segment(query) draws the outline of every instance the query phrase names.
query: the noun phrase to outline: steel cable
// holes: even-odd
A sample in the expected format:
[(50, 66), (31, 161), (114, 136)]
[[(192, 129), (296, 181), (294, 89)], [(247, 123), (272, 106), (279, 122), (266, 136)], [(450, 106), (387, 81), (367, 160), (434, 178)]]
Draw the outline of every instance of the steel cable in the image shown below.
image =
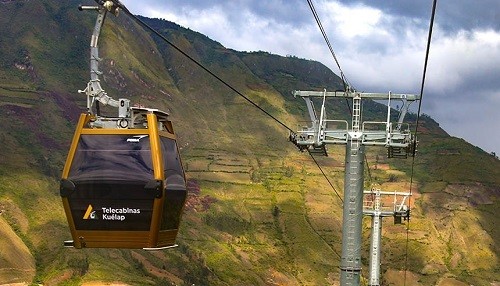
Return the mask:
[[(120, 1), (116, 0), (112, 0), (116, 5), (130, 17), (142, 26), (146, 28), (159, 37), (180, 53), (190, 60), (202, 69), (215, 78), (220, 82), (240, 96), (242, 97), (248, 102), (271, 118), (290, 132), (295, 134), (295, 131), (293, 130), (284, 123), (262, 108), (234, 87), (225, 81), (206, 67), (201, 63), (189, 55), (160, 33), (154, 29), (135, 15), (130, 12)], [(321, 167), (317, 162), (314, 157), (310, 154), (311, 157), (323, 175), (339, 198), (343, 203), (342, 199), (333, 185), (330, 181)]]
[[(433, 0), (429, 29), (423, 70), (421, 86), (420, 91), (420, 97), (417, 114), (416, 124), (414, 133), (415, 135), (415, 139), (413, 149), (413, 155), (411, 167), (410, 184), (410, 194), (408, 204), (411, 211), (411, 198), (413, 182), (416, 151), (416, 146), (418, 130), (419, 122), (420, 117), (424, 91), (425, 82), (427, 70), (428, 61), (430, 52), (430, 48), (432, 37), (433, 28), (437, 3), (437, 0)], [(410, 218), (408, 215), (408, 225), (406, 231), (405, 261), (405, 266), (404, 285), (406, 286), (408, 266), (408, 256), (409, 238), (410, 222)]]

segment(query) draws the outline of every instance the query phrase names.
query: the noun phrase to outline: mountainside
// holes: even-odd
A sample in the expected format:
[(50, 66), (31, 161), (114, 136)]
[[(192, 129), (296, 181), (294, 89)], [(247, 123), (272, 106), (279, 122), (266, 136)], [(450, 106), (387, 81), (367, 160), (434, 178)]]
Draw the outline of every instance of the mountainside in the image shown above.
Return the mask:
[[(88, 50), (96, 12), (77, 11), (78, 1), (32, 0), (0, 1), (0, 257), (0, 284), (15, 283), (53, 285), (99, 285), (105, 282), (121, 285), (338, 285), (341, 235), (342, 207), (340, 200), (309, 156), (300, 152), (288, 140), (288, 131), (159, 39), (148, 33), (123, 14), (118, 17), (108, 15), (100, 40), (102, 85), (111, 97), (130, 98), (132, 103), (168, 111), (177, 133), (183, 162), (189, 181), (189, 198), (186, 204), (176, 248), (164, 251), (148, 252), (140, 250), (94, 249), (81, 250), (62, 248), (62, 241), (71, 238), (59, 195), (59, 178), (79, 114), (85, 111), (86, 97), (76, 91), (84, 89), (89, 79)], [(393, 225), (390, 219), (384, 220), (382, 268), (383, 285), (423, 285), (500, 285), (499, 248), (500, 161), (484, 151), (448, 134), (429, 116), (422, 116), (419, 131), (418, 155), (415, 160), (412, 187), (412, 219), (404, 225)], [(291, 96), (292, 90), (338, 90), (343, 88), (341, 80), (323, 64), (294, 57), (283, 57), (263, 52), (244, 53), (229, 49), (201, 34), (164, 20), (141, 18), (190, 55), (294, 130), (300, 121), (307, 120), (307, 110), (302, 99)], [(387, 159), (385, 148), (367, 147), (366, 189), (377, 186), (389, 191), (409, 191), (412, 160)], [(344, 165), (344, 146), (331, 146), (328, 157), (315, 158), (342, 197)], [(364, 106), (364, 118), (385, 120), (386, 106), (371, 101)], [(350, 115), (344, 100), (328, 107), (331, 118), (348, 119)], [(367, 277), (370, 220), (364, 221), (363, 276)], [(408, 116), (408, 122), (415, 122), (415, 114)], [(102, 108), (111, 115), (114, 109)], [(92, 6), (93, 1), (82, 1)]]

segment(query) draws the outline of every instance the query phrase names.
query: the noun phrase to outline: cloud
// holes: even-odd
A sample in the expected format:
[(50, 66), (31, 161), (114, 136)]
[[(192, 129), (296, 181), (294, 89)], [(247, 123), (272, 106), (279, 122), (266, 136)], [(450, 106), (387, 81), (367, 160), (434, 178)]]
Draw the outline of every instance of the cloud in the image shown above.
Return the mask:
[[(426, 86), (423, 103), (423, 112), (432, 116), (452, 135), (459, 136), (490, 151), (500, 152), (500, 129), (493, 127), (500, 119), (498, 114), (500, 83), (497, 78), (500, 73), (500, 3), (496, 0), (483, 0), (479, 2), (466, 0), (439, 1), (430, 54)], [(348, 1), (316, 0), (314, 4), (346, 76), (358, 90), (378, 92), (419, 93), (421, 81), (432, 1), (395, 0)], [(157, 0), (136, 1), (122, 0), (132, 12), (146, 16), (166, 19), (202, 33), (230, 48), (242, 51), (266, 51), (282, 55), (293, 55), (322, 62), (338, 74), (338, 69), (325, 43), (306, 2), (297, 0), (287, 1), (276, 0), (264, 1), (240, 0), (227, 2), (194, 0), (166, 2)], [(491, 126), (480, 133), (480, 126)]]
[(488, 152), (494, 151), (498, 154), (500, 150), (500, 128), (496, 127), (500, 119), (498, 108), (500, 104), (500, 83), (497, 78), (500, 73), (500, 32), (491, 30), (477, 30), (473, 31), (460, 31), (451, 37), (450, 36), (437, 38), (432, 47), (431, 53), (425, 102), (431, 103), (426, 105), (427, 113), (432, 115), (452, 135), (464, 138), (468, 141), (481, 147)]
[[(474, 145), (479, 147), (488, 152), (495, 152), (499, 155), (499, 143), (500, 145), (498, 122), (500, 122), (500, 116), (498, 110), (498, 106), (500, 106), (500, 92), (479, 92), (468, 94), (469, 98), (455, 98), (451, 96), (447, 98), (437, 98), (431, 101), (424, 98), (424, 109), (427, 114), (431, 113), (434, 118), (439, 122), (442, 128), (452, 135), (464, 139)], [(431, 97), (435, 94), (429, 93), (425, 96)], [(428, 106), (430, 102), (434, 105), (432, 108)]]
[[(455, 0), (453, 1), (438, 1), (437, 6), (436, 23), (440, 25), (445, 32), (455, 33), (460, 30), (489, 29), (500, 30), (500, 2), (496, 0), (483, 0), (479, 1), (461, 0)], [(422, 1), (408, 0), (359, 0), (355, 1), (349, 0), (340, 0), (346, 5), (357, 5), (360, 3), (380, 10), (387, 15), (398, 15), (405, 18), (418, 19), (429, 21), (433, 0)]]
[(487, 89), (500, 90), (500, 83), (497, 77), (500, 72), (500, 33), (492, 30), (482, 31), (478, 30), (474, 31), (464, 31), (462, 30), (452, 37), (446, 37), (438, 38), (435, 42), (432, 49), (433, 59), (430, 65), (429, 80), (431, 85), (437, 88), (439, 86), (442, 90), (452, 87), (467, 93), (474, 91)]

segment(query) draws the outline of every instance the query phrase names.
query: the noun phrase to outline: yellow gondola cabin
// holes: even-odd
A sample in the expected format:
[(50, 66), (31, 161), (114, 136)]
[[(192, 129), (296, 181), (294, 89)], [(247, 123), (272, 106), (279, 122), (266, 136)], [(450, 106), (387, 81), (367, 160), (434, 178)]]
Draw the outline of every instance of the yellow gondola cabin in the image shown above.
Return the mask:
[(77, 248), (88, 247), (136, 248), (160, 248), (174, 245), (186, 196), (186, 183), (172, 126), (165, 113), (155, 110), (131, 108), (135, 118), (131, 125), (144, 125), (148, 128), (114, 129), (92, 128), (92, 116), (88, 114), (81, 114), (63, 172), (61, 183), (60, 192), (73, 239), (69, 244)]
[[(73, 240), (65, 242), (65, 245), (77, 248), (131, 248), (160, 249), (174, 246), (186, 197), (186, 181), (179, 154), (175, 134), (167, 113), (155, 109), (130, 107), (130, 101), (124, 98), (115, 100), (107, 95), (100, 85), (98, 64), (100, 60), (97, 42), (107, 12), (117, 14), (119, 9), (113, 1), (97, 1), (98, 6), (80, 6), (79, 10), (93, 10), (99, 12), (91, 39), (90, 68), (91, 79), (84, 90), (78, 92), (87, 94), (87, 112), (80, 115), (63, 171), (60, 186), (60, 193)], [(117, 108), (119, 116), (109, 117), (101, 115), (99, 103)]]

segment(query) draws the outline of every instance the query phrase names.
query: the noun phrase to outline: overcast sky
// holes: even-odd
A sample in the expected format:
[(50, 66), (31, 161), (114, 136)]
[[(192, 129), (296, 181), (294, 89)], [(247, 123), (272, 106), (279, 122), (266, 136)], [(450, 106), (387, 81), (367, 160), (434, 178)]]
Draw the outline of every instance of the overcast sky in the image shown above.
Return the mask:
[[(488, 152), (500, 153), (500, 0), (438, 0), (426, 85), (424, 92), (422, 112), (435, 118), (450, 135), (462, 138)], [(347, 79), (358, 91), (375, 92), (419, 93), (431, 10), (433, 0), (313, 0), (314, 5)], [(166, 19), (204, 34), (228, 48), (243, 51), (264, 51), (281, 55), (290, 55), (320, 61), (338, 75), (338, 69), (324, 41), (310, 10), (306, 0), (239, 0), (227, 1), (205, 0), (145, 0), (141, 1), (121, 0), (132, 13), (150, 17)]]

